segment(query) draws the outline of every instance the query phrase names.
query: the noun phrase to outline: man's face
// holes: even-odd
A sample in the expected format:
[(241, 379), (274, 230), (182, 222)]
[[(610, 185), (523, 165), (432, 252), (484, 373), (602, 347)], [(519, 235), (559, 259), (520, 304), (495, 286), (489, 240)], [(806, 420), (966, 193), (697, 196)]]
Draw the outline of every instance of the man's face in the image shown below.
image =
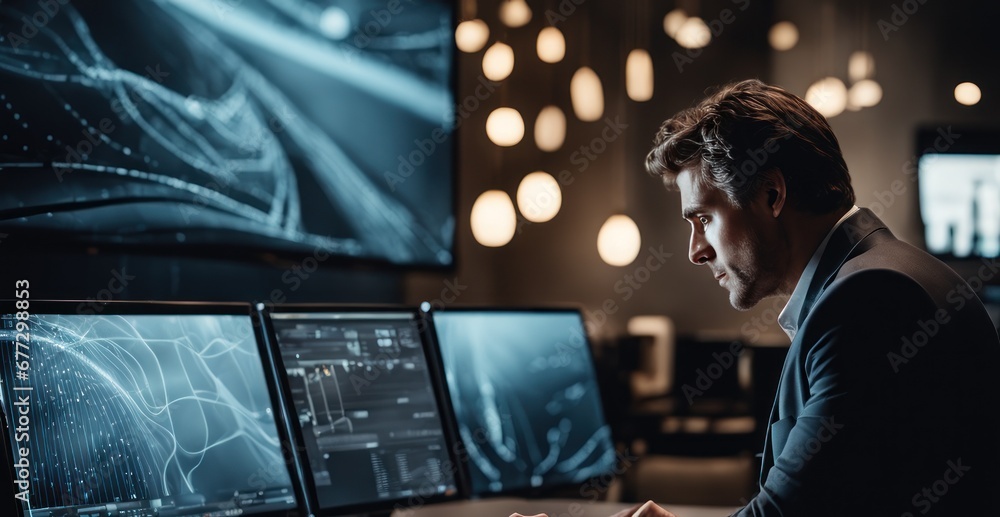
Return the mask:
[(785, 258), (781, 253), (775, 225), (763, 193), (742, 209), (735, 206), (722, 191), (698, 181), (694, 170), (688, 167), (677, 176), (677, 185), (680, 191), (683, 216), (692, 226), (688, 257), (695, 265), (707, 265), (722, 286), (729, 290), (731, 306), (739, 310), (748, 310), (766, 297), (776, 294), (780, 287)]

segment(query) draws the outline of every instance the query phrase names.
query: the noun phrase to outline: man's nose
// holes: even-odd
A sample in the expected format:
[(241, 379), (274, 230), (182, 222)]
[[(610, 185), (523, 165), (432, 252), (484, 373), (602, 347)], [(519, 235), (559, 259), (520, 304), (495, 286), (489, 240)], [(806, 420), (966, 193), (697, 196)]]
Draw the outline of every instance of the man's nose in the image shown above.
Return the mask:
[(714, 254), (714, 251), (704, 238), (693, 232), (691, 236), (689, 250), (689, 260), (696, 265), (703, 265), (713, 258)]

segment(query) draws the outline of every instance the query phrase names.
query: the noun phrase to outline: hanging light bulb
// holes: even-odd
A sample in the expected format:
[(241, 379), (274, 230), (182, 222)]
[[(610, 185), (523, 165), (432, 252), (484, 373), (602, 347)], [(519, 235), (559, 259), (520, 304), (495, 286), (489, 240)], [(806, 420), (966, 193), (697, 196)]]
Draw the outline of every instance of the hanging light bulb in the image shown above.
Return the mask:
[(678, 32), (680, 28), (688, 18), (684, 10), (680, 8), (675, 8), (666, 14), (663, 21), (664, 32), (669, 36), (676, 39)]
[(799, 33), (797, 28), (792, 22), (786, 21), (781, 21), (773, 25), (769, 31), (768, 37), (770, 45), (776, 50), (781, 51), (786, 51), (792, 49), (797, 44), (799, 37)]
[(675, 38), (678, 44), (685, 48), (692, 49), (698, 49), (707, 46), (711, 40), (711, 31), (704, 21), (699, 17), (688, 17), (678, 30)]
[(539, 58), (546, 63), (557, 63), (563, 59), (565, 55), (565, 40), (562, 33), (555, 27), (550, 26), (542, 29), (538, 35), (536, 47)]
[(563, 111), (558, 107), (554, 105), (550, 105), (543, 108), (540, 112), (536, 120), (534, 130), (534, 136), (537, 147), (543, 151), (552, 152), (558, 150), (563, 144), (565, 139), (567, 122)]
[(638, 255), (641, 245), (641, 238), (639, 230), (635, 223), (628, 215), (616, 214), (608, 218), (599, 231), (597, 242), (598, 251), (602, 259), (611, 266), (625, 266), (633, 262)]
[(863, 79), (852, 85), (848, 92), (848, 106), (852, 105), (861, 108), (871, 107), (876, 105), (880, 102), (883, 93), (880, 84), (871, 79)]
[(483, 60), (483, 72), (486, 77), (492, 81), (499, 82), (507, 78), (512, 72), (514, 65), (514, 53), (512, 48), (504, 43), (500, 42), (496, 42), (484, 53)]
[(875, 65), (873, 56), (868, 51), (854, 51), (849, 58), (848, 69), (848, 77), (853, 83), (871, 77), (875, 71)]
[(486, 129), (487, 135), (492, 142), (498, 146), (507, 147), (515, 145), (521, 141), (524, 135), (524, 125), (523, 120), (520, 114), (516, 109), (507, 107), (496, 108), (488, 117), (486, 124)]
[(633, 100), (639, 102), (644, 102), (649, 100), (653, 97), (654, 81), (653, 64), (649, 53), (643, 49), (634, 49), (629, 54), (626, 61), (626, 88), (628, 96)]
[(969, 82), (963, 82), (956, 86), (954, 90), (954, 94), (956, 101), (964, 105), (969, 106), (975, 105), (981, 100), (982, 94), (980, 88), (975, 83)]
[(516, 28), (524, 26), (531, 20), (532, 12), (525, 0), (504, 0), (499, 9), (499, 17), (502, 22), (509, 27)]
[(847, 89), (844, 83), (839, 78), (833, 77), (826, 77), (817, 81), (810, 86), (807, 91), (805, 97), (806, 102), (808, 103), (821, 114), (828, 118), (831, 118), (843, 112), (847, 106)]
[(498, 190), (488, 190), (480, 195), (473, 205), (470, 217), (470, 221), (473, 234), (477, 242), (484, 246), (491, 247), (498, 247), (506, 245), (513, 238), (516, 228), (516, 215), (513, 203), (505, 191)]
[(603, 115), (604, 105), (603, 89), (599, 78), (595, 71), (588, 67), (581, 67), (574, 74), (570, 83), (572, 105), (577, 118), (583, 121), (597, 121)]
[(489, 27), (482, 19), (474, 19), (464, 21), (458, 24), (455, 32), (456, 44), (460, 51), (469, 53), (473, 53), (477, 52), (483, 48), (489, 39)]
[(544, 171), (536, 171), (525, 176), (519, 185), (516, 196), (518, 210), (527, 220), (536, 223), (547, 222), (557, 215), (561, 206), (561, 190), (558, 183), (554, 177)]

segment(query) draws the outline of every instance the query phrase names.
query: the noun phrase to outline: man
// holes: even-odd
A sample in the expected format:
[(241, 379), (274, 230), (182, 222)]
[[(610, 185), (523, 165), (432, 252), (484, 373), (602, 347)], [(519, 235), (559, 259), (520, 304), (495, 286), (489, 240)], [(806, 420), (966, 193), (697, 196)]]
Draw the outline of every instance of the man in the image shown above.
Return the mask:
[[(806, 103), (782, 89), (751, 79), (727, 86), (663, 124), (647, 159), (647, 169), (681, 194), (683, 218), (691, 224), (690, 261), (707, 267), (729, 292), (732, 306), (746, 311), (767, 296), (790, 296), (778, 322), (792, 341), (778, 386), (764, 446), (759, 492), (736, 516), (861, 516), (978, 515), (995, 506), (989, 494), (1000, 492), (1000, 394), (993, 370), (1000, 367), (1000, 342), (985, 309), (966, 282), (941, 262), (896, 238), (870, 210), (856, 208), (848, 171), (837, 140), (826, 120)], [(649, 503), (620, 515), (673, 516), (668, 511)]]

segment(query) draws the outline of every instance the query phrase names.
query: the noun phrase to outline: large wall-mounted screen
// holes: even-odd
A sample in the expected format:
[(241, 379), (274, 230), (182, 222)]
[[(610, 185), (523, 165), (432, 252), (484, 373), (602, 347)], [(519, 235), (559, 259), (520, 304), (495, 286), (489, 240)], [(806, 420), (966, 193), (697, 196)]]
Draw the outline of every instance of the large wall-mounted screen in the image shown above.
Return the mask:
[(317, 254), (393, 264), (441, 267), (452, 265), (454, 223), (452, 133), (454, 125), (453, 4), (445, 1), (305, 0), (130, 0), (69, 2), (3, 1), (0, 7), (0, 230), (9, 244), (50, 242), (232, 253), (248, 250), (277, 254)]

